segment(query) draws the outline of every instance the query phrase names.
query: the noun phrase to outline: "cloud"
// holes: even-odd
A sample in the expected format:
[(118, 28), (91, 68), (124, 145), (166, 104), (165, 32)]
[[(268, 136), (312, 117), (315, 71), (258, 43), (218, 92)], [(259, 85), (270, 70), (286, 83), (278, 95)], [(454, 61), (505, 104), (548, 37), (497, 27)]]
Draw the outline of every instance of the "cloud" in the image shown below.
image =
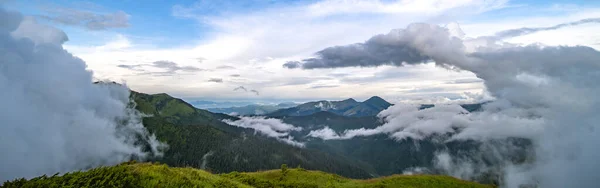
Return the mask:
[[(129, 89), (121, 85), (105, 83), (93, 84), (93, 74), (86, 69), (86, 63), (63, 49), (64, 37), (62, 31), (46, 26), (40, 26), (17, 13), (7, 11), (0, 7), (0, 47), (0, 60), (2, 64), (0, 71), (0, 96), (4, 108), (0, 109), (0, 147), (3, 152), (0, 163), (3, 169), (0, 173), (0, 181), (23, 177), (30, 178), (46, 174), (62, 173), (106, 165), (112, 165), (132, 159), (139, 159), (160, 154), (158, 150), (162, 146), (142, 125), (140, 113), (133, 109), (129, 97)], [(146, 152), (140, 141), (148, 143), (151, 150)], [(44, 32), (53, 33), (45, 36)], [(24, 23), (28, 27), (22, 27)]]
[(316, 81), (319, 79), (325, 79), (325, 78), (307, 77), (291, 77), (286, 80), (283, 80), (279, 82), (280, 84), (278, 85), (287, 86), (291, 86), (308, 84)]
[(248, 91), (244, 86), (240, 86), (233, 89), (235, 91), (242, 90), (246, 92)]
[(194, 72), (201, 71), (202, 69), (196, 67), (190, 66), (180, 66), (175, 63), (171, 61), (156, 61), (152, 63), (152, 66), (159, 68), (162, 68), (167, 70), (167, 72), (172, 73), (177, 72), (175, 71)]
[(129, 21), (130, 16), (126, 13), (122, 11), (118, 11), (111, 13), (101, 13), (85, 10), (81, 10), (69, 8), (61, 7), (49, 7), (42, 9), (43, 13), (37, 17), (50, 21), (66, 25), (77, 26), (83, 27), (90, 30), (104, 30), (114, 28), (125, 28), (130, 26)]
[(311, 137), (320, 138), (324, 140), (333, 140), (342, 139), (338, 133), (337, 133), (332, 129), (327, 126), (323, 128), (318, 130), (311, 130), (307, 136)]
[[(454, 49), (448, 53), (464, 49), (464, 47), (459, 39), (451, 40), (449, 34), (445, 28), (424, 24), (411, 24), (405, 29), (396, 29), (384, 35), (376, 35), (365, 42), (344, 46), (336, 46), (327, 48), (317, 52), (315, 58), (310, 58), (299, 61), (290, 61), (283, 65), (287, 68), (295, 68), (312, 69), (321, 68), (358, 67), (373, 67), (385, 65), (401, 66), (404, 64), (420, 64), (433, 60), (425, 52), (418, 49), (423, 47), (430, 48), (429, 50), (433, 50), (451, 47)], [(438, 40), (443, 38), (447, 40)]]
[(131, 65), (119, 64), (121, 65), (117, 65), (117, 67), (122, 68), (128, 69), (131, 70), (142, 71), (142, 70), (138, 68), (142, 67), (142, 65)]
[(206, 60), (208, 59), (201, 57), (197, 57), (199, 58), (194, 58), (196, 59), (198, 63), (202, 63)]
[(222, 83), (223, 83), (223, 79), (221, 78), (211, 78), (207, 81), (209, 82)]
[(466, 84), (475, 83), (479, 83), (483, 82), (483, 80), (476, 78), (468, 78), (464, 79), (458, 79), (445, 82), (445, 84)]
[[(191, 9), (187, 11), (173, 7), (172, 13), (181, 17), (192, 18), (209, 29), (205, 36), (186, 44), (161, 48), (159, 43), (152, 42), (150, 48), (146, 48), (133, 39), (130, 47), (121, 51), (93, 50), (84, 52), (72, 50), (75, 44), (70, 44), (68, 49), (89, 62), (89, 66), (98, 77), (116, 80), (126, 80), (129, 85), (137, 90), (150, 93), (159, 92), (167, 92), (183, 96), (218, 96), (218, 98), (239, 98), (246, 94), (239, 92), (228, 92), (226, 87), (213, 87), (209, 84), (203, 84), (197, 80), (206, 80), (212, 77), (224, 78), (231, 73), (242, 73), (244, 79), (233, 79), (228, 81), (258, 90), (263, 98), (316, 98), (325, 96), (336, 97), (368, 97), (380, 92), (386, 92), (386, 96), (394, 96), (398, 94), (385, 90), (390, 83), (371, 83), (367, 90), (357, 84), (346, 84), (347, 90), (321, 90), (299, 89), (279, 85), (291, 77), (312, 77), (316, 75), (326, 75), (331, 72), (324, 70), (316, 70), (309, 72), (294, 70), (281, 70), (281, 66), (285, 61), (308, 55), (317, 50), (328, 46), (353, 43), (363, 40), (374, 33), (405, 25), (413, 21), (430, 21), (436, 23), (445, 22), (437, 18), (452, 20), (471, 17), (482, 10), (490, 10), (501, 6), (492, 5), (491, 1), (482, 2), (469, 0), (460, 2), (439, 4), (438, 0), (414, 1), (369, 1), (370, 12), (363, 10), (365, 1), (331, 1), (326, 4), (320, 2), (301, 2), (291, 3), (256, 1), (241, 4), (211, 1), (201, 2), (197, 6), (193, 3), (182, 3), (178, 8)], [(124, 69), (118, 69), (110, 60), (128, 59), (130, 63), (141, 58), (146, 62), (161, 60), (167, 57), (181, 65), (197, 66), (197, 57), (205, 58), (202, 64), (217, 66), (224, 65), (236, 67), (236, 71), (217, 71), (200, 74), (191, 74), (159, 77), (155, 74), (132, 74)], [(338, 72), (352, 71), (366, 73), (369, 69), (358, 70), (347, 69)], [(448, 13), (457, 11), (462, 14), (453, 14), (448, 17)], [(342, 11), (331, 7), (347, 7)], [(427, 15), (415, 10), (428, 11)], [(492, 2), (501, 4), (504, 2), (495, 0)], [(390, 5), (394, 5), (394, 10), (389, 9)], [(446, 70), (436, 69), (437, 73)], [(311, 87), (302, 84), (301, 88)], [(230, 6), (237, 7), (232, 10)]]
[(300, 68), (301, 67), (301, 63), (298, 61), (289, 61), (283, 64), (284, 69), (285, 68), (294, 69), (296, 68)]
[(510, 38), (525, 35), (532, 34), (536, 32), (546, 31), (553, 30), (562, 29), (560, 28), (575, 26), (583, 24), (594, 23), (600, 23), (600, 18), (586, 18), (588, 19), (584, 19), (572, 22), (563, 23), (556, 25), (548, 27), (539, 27), (531, 28), (527, 27), (515, 29), (513, 29), (497, 32), (493, 37), (498, 40), (501, 39)]
[[(62, 31), (56, 28), (50, 26), (38, 24), (35, 18), (29, 16), (25, 16), (17, 29), (11, 33), (13, 37), (18, 38), (28, 38), (36, 43), (51, 44), (57, 45), (61, 45), (69, 40), (66, 34)], [(43, 31), (45, 32), (38, 32)]]
[(296, 127), (290, 124), (283, 123), (280, 119), (261, 117), (239, 117), (240, 119), (234, 121), (226, 119), (222, 121), (234, 126), (253, 129), (257, 132), (267, 136), (275, 138), (280, 141), (299, 147), (304, 147), (304, 144), (293, 140), (293, 137), (289, 136), (289, 133), (293, 131), (299, 131), (303, 129), (300, 127)]
[[(415, 64), (433, 61), (439, 66), (454, 70), (470, 71), (482, 80), (487, 92), (496, 100), (484, 104), (481, 111), (469, 112), (457, 105), (437, 105), (432, 108), (419, 110), (418, 106), (404, 105), (395, 105), (383, 111), (378, 115), (385, 121), (384, 125), (371, 129), (359, 129), (347, 130), (337, 135), (325, 129), (315, 132), (313, 136), (329, 139), (346, 139), (358, 136), (369, 136), (379, 134), (385, 134), (394, 139), (399, 140), (410, 138), (419, 140), (442, 134), (442, 142), (450, 142), (458, 140), (470, 140), (489, 145), (480, 149), (479, 154), (499, 152), (498, 159), (494, 164), (504, 173), (501, 186), (515, 187), (533, 184), (539, 187), (594, 187), (597, 183), (597, 177), (593, 175), (581, 176), (577, 174), (596, 174), (600, 169), (600, 165), (594, 162), (600, 154), (594, 143), (600, 142), (600, 138), (592, 131), (599, 128), (600, 117), (598, 117), (600, 98), (596, 93), (600, 92), (600, 83), (596, 82), (600, 77), (600, 53), (592, 48), (583, 46), (503, 45), (495, 45), (504, 41), (495, 41), (491, 46), (483, 45), (473, 51), (466, 50), (465, 45), (470, 39), (462, 40), (451, 35), (446, 28), (425, 24), (411, 24), (405, 29), (394, 30), (388, 34), (375, 36), (364, 43), (326, 48), (318, 52), (316, 57), (302, 60), (301, 67), (305, 69), (350, 67), (354, 66), (369, 67), (384, 65), (391, 65), (403, 68), (405, 64)], [(524, 162), (514, 162), (503, 148), (518, 147), (515, 143), (505, 142), (511, 138), (522, 138), (532, 142), (533, 157)], [(472, 165), (469, 170), (449, 174), (468, 179), (476, 176), (478, 165)], [(440, 158), (442, 166), (451, 167), (447, 155)], [(458, 156), (450, 156), (453, 162), (463, 160)], [(468, 160), (465, 164), (474, 164)]]
[(335, 88), (340, 86), (338, 85), (318, 85), (314, 86), (311, 86), (310, 89), (314, 89), (329, 88)]
[(259, 95), (259, 91), (258, 91), (254, 89), (250, 89), (250, 90), (243, 86), (240, 86), (233, 89), (235, 91), (240, 91), (240, 90), (245, 92), (249, 92), (253, 93), (258, 96)]
[(238, 74), (231, 74), (230, 77), (240, 77), (242, 75)]
[(230, 69), (228, 70), (237, 69), (235, 67), (227, 65), (222, 65), (215, 68), (218, 69)]
[[(178, 64), (171, 61), (166, 61), (162, 60), (160, 61), (156, 61), (149, 64), (126, 65), (124, 64), (117, 65), (117, 67), (126, 69), (139, 72), (137, 75), (143, 75), (166, 76), (170, 76), (176, 74), (181, 74), (181, 72), (194, 73), (192, 72), (206, 71), (206, 70), (191, 66), (179, 66)], [(158, 68), (164, 71), (147, 70), (148, 67), (153, 68)]]

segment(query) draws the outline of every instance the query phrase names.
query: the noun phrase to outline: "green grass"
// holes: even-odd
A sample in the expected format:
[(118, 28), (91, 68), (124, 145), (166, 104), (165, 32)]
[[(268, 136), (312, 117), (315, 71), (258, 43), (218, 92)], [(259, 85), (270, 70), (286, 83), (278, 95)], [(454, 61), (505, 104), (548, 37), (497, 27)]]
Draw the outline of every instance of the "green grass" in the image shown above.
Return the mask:
[(30, 180), (20, 179), (4, 183), (2, 187), (110, 187), (218, 187), (256, 187), (260, 188), (279, 187), (345, 187), (376, 188), (380, 187), (419, 188), (437, 188), (441, 187), (448, 188), (490, 188), (494, 186), (469, 182), (446, 176), (426, 175), (396, 175), (374, 179), (362, 180), (351, 179), (319, 171), (310, 171), (299, 168), (274, 170), (244, 173), (235, 172), (224, 174), (213, 174), (206, 171), (190, 168), (181, 168), (169, 167), (163, 164), (139, 163), (125, 163), (112, 167), (102, 167), (83, 172), (74, 172), (60, 176), (56, 175), (49, 177), (45, 176), (34, 178)]

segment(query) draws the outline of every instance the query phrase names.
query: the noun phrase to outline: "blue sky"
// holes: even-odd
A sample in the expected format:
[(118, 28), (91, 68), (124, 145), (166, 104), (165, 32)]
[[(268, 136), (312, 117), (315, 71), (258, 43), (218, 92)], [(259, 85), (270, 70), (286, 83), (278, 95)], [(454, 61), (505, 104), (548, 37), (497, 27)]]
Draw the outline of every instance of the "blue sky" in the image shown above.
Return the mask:
[[(91, 1), (55, 0), (51, 1), (7, 1), (6, 8), (20, 11), (42, 23), (56, 27), (64, 31), (70, 39), (64, 46), (70, 52), (86, 61), (89, 69), (97, 79), (105, 79), (126, 82), (132, 89), (149, 93), (165, 92), (178, 97), (194, 99), (272, 101), (355, 98), (360, 101), (376, 94), (390, 100), (450, 100), (468, 98), (473, 93), (486, 95), (481, 83), (448, 84), (455, 80), (476, 79), (472, 73), (451, 71), (431, 65), (421, 65), (400, 70), (393, 67), (359, 68), (346, 68), (331, 70), (288, 70), (281, 66), (287, 61), (306, 58), (327, 47), (362, 42), (374, 35), (405, 27), (410, 23), (423, 22), (444, 26), (455, 23), (468, 37), (491, 35), (499, 31), (524, 27), (545, 27), (583, 19), (600, 17), (600, 1), (586, 0), (567, 1), (517, 0), (337, 0), (283, 1), (268, 0), (234, 1), (189, 0), (169, 1), (102, 0)], [(510, 38), (505, 41), (522, 45), (537, 43), (552, 45), (586, 45), (596, 48), (600, 41), (597, 24), (585, 24), (576, 26)], [(92, 29), (84, 24), (91, 20), (105, 24), (101, 29)], [(250, 92), (232, 91), (239, 86), (258, 91), (260, 95)], [(80, 21), (76, 23), (61, 22), (61, 18)], [(153, 64), (159, 61), (171, 64)]]

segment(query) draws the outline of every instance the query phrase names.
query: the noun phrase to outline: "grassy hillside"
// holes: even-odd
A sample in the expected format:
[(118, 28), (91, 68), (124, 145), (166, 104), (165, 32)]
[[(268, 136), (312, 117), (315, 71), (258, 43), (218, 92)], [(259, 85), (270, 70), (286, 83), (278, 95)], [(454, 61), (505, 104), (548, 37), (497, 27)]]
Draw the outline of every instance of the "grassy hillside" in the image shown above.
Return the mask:
[(6, 182), (0, 187), (4, 188), (31, 187), (107, 187), (215, 187), (223, 188), (232, 187), (255, 187), (259, 188), (284, 187), (357, 187), (363, 187), (428, 188), (489, 188), (494, 186), (485, 185), (461, 180), (446, 176), (420, 175), (410, 176), (396, 175), (374, 179), (362, 180), (349, 179), (337, 175), (316, 171), (310, 171), (299, 168), (291, 169), (284, 168), (266, 171), (245, 173), (234, 172), (225, 174), (213, 174), (206, 171), (190, 168), (176, 168), (163, 165), (144, 163), (124, 163), (116, 166), (96, 168), (85, 172), (74, 172), (60, 176), (56, 175), (50, 177), (44, 176), (28, 180), (22, 179)]

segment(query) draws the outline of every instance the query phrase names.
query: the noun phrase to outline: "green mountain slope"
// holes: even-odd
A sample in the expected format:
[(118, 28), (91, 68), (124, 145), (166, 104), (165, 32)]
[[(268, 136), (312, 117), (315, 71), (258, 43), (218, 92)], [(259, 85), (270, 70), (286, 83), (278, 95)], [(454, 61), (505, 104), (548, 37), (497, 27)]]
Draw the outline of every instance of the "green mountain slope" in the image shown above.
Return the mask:
[(348, 179), (337, 175), (316, 171), (310, 171), (299, 168), (289, 169), (283, 167), (278, 170), (272, 170), (259, 172), (243, 173), (234, 172), (226, 174), (213, 174), (206, 171), (190, 168), (175, 168), (164, 165), (145, 163), (126, 163), (111, 167), (102, 167), (83, 172), (73, 172), (61, 176), (39, 177), (28, 180), (22, 179), (6, 182), (0, 188), (31, 188), (44, 187), (48, 188), (63, 187), (92, 187), (96, 188), (107, 187), (191, 187), (213, 187), (217, 188), (252, 187), (262, 188), (283, 187), (308, 187), (312, 188), (325, 187), (348, 187), (365, 188), (369, 187), (420, 188), (490, 188), (494, 186), (480, 184), (461, 180), (446, 176), (421, 175), (411, 176), (396, 175), (387, 177), (365, 180)]
[(373, 171), (371, 167), (360, 162), (346, 157), (312, 149), (300, 148), (285, 144), (274, 139), (254, 134), (254, 130), (232, 126), (222, 122), (221, 119), (237, 119), (223, 114), (216, 114), (203, 110), (197, 109), (182, 100), (163, 94), (150, 95), (141, 93), (133, 92), (132, 97), (137, 105), (137, 109), (146, 114), (153, 115), (143, 119), (143, 125), (161, 141), (169, 145), (162, 158), (152, 159), (174, 166), (186, 166), (205, 169), (218, 173), (236, 171), (253, 171), (277, 168), (280, 164), (301, 165), (308, 169), (321, 170), (355, 178), (365, 178), (372, 177)]

